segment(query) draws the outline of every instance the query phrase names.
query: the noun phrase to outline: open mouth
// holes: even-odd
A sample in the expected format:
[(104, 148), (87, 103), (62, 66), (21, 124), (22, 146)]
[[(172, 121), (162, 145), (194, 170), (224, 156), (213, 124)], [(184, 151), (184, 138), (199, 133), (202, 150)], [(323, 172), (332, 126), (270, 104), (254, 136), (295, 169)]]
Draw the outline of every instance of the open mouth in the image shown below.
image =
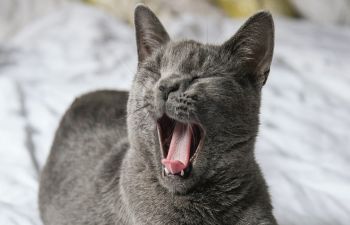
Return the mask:
[(204, 136), (204, 132), (202, 128), (197, 124), (191, 123), (183, 123), (170, 118), (164, 114), (157, 122), (157, 128), (160, 145), (163, 157), (161, 162), (164, 166), (166, 175), (180, 175), (183, 177), (189, 173), (190, 173), (191, 162), (192, 163), (196, 157), (197, 153), (203, 145)]

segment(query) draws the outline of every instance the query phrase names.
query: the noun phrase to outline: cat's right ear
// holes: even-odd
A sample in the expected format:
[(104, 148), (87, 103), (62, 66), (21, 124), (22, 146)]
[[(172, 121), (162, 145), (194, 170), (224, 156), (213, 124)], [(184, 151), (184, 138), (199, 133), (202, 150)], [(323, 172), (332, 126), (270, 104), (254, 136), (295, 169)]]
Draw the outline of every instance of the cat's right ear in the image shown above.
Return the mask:
[(157, 49), (161, 46), (165, 44), (170, 40), (169, 36), (161, 23), (155, 15), (149, 8), (142, 4), (136, 6), (134, 14), (134, 20), (136, 32), (136, 37), (138, 56), (138, 60), (140, 64), (143, 61), (149, 56)]

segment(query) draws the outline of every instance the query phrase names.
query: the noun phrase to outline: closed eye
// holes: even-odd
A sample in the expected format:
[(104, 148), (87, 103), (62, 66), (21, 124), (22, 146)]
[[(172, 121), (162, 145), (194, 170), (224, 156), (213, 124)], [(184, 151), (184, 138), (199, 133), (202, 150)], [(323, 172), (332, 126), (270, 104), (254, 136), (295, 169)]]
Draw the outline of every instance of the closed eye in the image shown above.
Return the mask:
[(193, 76), (190, 81), (190, 84), (192, 84), (192, 83), (200, 78), (199, 76)]

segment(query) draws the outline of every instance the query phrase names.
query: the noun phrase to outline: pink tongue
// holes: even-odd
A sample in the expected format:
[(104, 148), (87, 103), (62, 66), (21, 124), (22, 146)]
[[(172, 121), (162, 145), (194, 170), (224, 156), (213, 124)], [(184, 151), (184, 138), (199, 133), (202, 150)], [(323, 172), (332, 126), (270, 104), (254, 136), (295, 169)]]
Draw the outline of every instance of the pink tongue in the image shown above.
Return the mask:
[(170, 173), (175, 174), (179, 173), (186, 168), (187, 168), (189, 161), (190, 154), (191, 138), (192, 134), (191, 130), (190, 125), (186, 124), (177, 123), (174, 129), (167, 157), (166, 159), (162, 159), (162, 164), (167, 168)]

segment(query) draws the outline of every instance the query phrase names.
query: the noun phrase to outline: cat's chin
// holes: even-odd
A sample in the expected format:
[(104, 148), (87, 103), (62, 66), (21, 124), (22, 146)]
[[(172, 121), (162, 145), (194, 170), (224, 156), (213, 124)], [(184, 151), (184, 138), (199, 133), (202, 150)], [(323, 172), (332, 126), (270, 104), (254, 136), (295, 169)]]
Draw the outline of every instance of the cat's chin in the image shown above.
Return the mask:
[(200, 175), (193, 171), (191, 171), (186, 178), (176, 175), (166, 175), (165, 173), (161, 173), (160, 180), (159, 179), (160, 184), (164, 187), (170, 192), (174, 194), (184, 195), (192, 190), (200, 180)]
[(165, 114), (157, 120), (157, 129), (162, 159), (161, 162), (163, 166), (162, 177), (163, 182), (167, 188), (176, 192), (182, 192), (185, 190), (174, 190), (182, 187), (191, 186), (191, 183), (195, 182), (194, 175), (194, 171), (192, 167), (194, 165), (198, 155), (203, 147), (205, 135), (204, 130), (200, 124), (188, 121), (178, 120), (170, 117)]

